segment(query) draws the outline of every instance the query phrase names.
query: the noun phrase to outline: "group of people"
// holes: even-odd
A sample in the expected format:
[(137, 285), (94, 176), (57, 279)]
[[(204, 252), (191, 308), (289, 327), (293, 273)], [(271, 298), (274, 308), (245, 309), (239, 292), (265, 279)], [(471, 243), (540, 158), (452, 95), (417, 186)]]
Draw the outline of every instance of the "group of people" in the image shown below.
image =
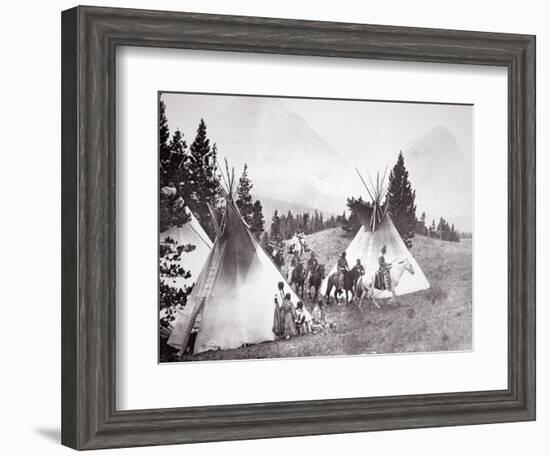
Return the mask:
[(307, 251), (307, 247), (305, 239), (305, 233), (302, 229), (301, 231), (297, 231), (291, 239), (289, 244), (290, 246), (290, 253), (296, 253), (300, 254)]
[[(392, 264), (387, 262), (385, 256), (387, 252), (387, 247), (383, 244), (378, 261), (378, 269), (375, 276), (375, 288), (380, 289), (389, 289), (391, 285), (391, 278), (390, 271)], [(365, 269), (361, 262), (362, 261), (358, 258), (354, 267), (350, 269), (348, 263), (346, 256), (346, 252), (343, 251), (337, 263), (337, 270), (339, 274), (338, 278), (341, 288), (344, 281), (344, 274), (349, 271), (352, 272), (354, 277), (362, 277), (365, 273)]]
[(280, 281), (274, 299), (273, 333), (280, 338), (289, 339), (297, 335), (301, 335), (311, 333), (316, 333), (332, 326), (327, 320), (326, 313), (322, 300), (318, 300), (310, 316), (306, 311), (302, 301), (298, 301), (294, 307), (291, 294), (284, 291), (284, 282)]

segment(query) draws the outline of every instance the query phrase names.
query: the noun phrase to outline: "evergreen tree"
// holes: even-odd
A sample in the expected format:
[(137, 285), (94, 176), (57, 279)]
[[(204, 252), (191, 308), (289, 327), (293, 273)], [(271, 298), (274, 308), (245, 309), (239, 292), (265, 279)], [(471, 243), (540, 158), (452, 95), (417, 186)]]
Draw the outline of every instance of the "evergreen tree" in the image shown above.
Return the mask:
[(264, 223), (263, 208), (261, 203), (258, 199), (253, 203), (251, 221), (250, 227), (251, 231), (258, 241), (264, 230)]
[(349, 218), (346, 221), (345, 216), (345, 211), (342, 217), (343, 217), (343, 222), (341, 228), (346, 232), (355, 234), (360, 227), (361, 223), (357, 215), (356, 210), (358, 204), (366, 205), (370, 207), (371, 205), (363, 201), (362, 197), (357, 198), (351, 197), (353, 198), (348, 198), (346, 204), (349, 210), (350, 214)]
[[(237, 196), (236, 200), (236, 204), (239, 209), (241, 215), (250, 228), (252, 224), (253, 212), (253, 206), (252, 197), (250, 193), (253, 186), (248, 176), (248, 168), (246, 164), (244, 166), (243, 172), (239, 180), (236, 192)], [(261, 203), (260, 205), (260, 211), (261, 209)]]
[(455, 229), (454, 223), (453, 225), (452, 223), (450, 234), (450, 241), (455, 242), (459, 242), (460, 240), (459, 234), (458, 233)]
[(161, 233), (171, 227), (176, 226), (181, 227), (183, 224), (188, 222), (190, 218), (185, 211), (183, 199), (176, 193), (165, 193), (161, 189), (159, 207), (159, 229)]
[(449, 225), (447, 221), (442, 217), (440, 217), (440, 220), (437, 227), (437, 233), (440, 239), (440, 240), (444, 240), (446, 241), (450, 240), (450, 234), (451, 230)]
[(309, 232), (309, 227), (310, 215), (309, 213), (306, 213), (302, 214), (302, 220), (300, 226), (300, 230), (304, 231), (304, 233), (308, 234)]
[(160, 176), (161, 186), (167, 186), (178, 187), (178, 184), (185, 181), (188, 176), (184, 173), (188, 170), (184, 163), (187, 159), (186, 152), (187, 145), (184, 139), (181, 131), (178, 128), (174, 133), (168, 145), (169, 154), (167, 159), (161, 162), (161, 169)]
[(221, 200), (220, 195), (219, 182), (216, 168), (217, 150), (215, 145), (211, 147), (207, 134), (206, 123), (201, 118), (196, 136), (190, 147), (190, 155), (187, 165), (188, 178), (182, 183), (183, 195), (186, 203), (210, 237), (214, 238), (216, 234), (214, 223), (208, 204), (214, 209), (219, 209)]
[[(176, 241), (171, 238), (166, 238), (159, 246), (159, 274), (161, 278), (159, 285), (159, 307), (165, 311), (159, 321), (159, 327), (168, 330), (172, 325), (182, 307), (186, 305), (187, 299), (192, 290), (192, 286), (175, 287), (171, 285), (175, 278), (180, 278), (187, 279), (192, 277), (190, 271), (184, 269), (181, 265), (181, 257), (187, 253), (192, 251), (197, 247), (191, 244), (181, 245)], [(173, 350), (166, 345), (166, 338), (159, 337), (160, 356), (162, 361), (167, 361), (171, 360)]]
[(408, 172), (405, 166), (404, 159), (402, 152), (400, 151), (397, 161), (390, 174), (387, 196), (389, 199), (389, 204), (388, 208), (395, 226), (408, 248), (412, 246), (411, 240), (414, 236), (416, 225), (416, 217), (415, 192), (412, 188), (409, 178)]
[(429, 228), (428, 229), (428, 233), (429, 237), (435, 237), (436, 235), (436, 228), (435, 219), (432, 219), (432, 222)]
[(171, 141), (167, 118), (165, 112), (165, 104), (161, 99), (159, 102), (159, 174), (160, 196), (159, 223), (161, 232), (172, 226), (179, 226), (187, 222), (188, 218), (183, 209), (184, 201), (177, 185), (178, 180), (176, 176), (178, 168), (184, 159), (186, 146), (183, 136), (180, 130), (176, 130)]
[(428, 230), (426, 226), (426, 215), (424, 211), (421, 215), (420, 219), (417, 219), (416, 226), (416, 234), (424, 235), (424, 236), (428, 234)]
[(278, 210), (275, 210), (272, 217), (272, 221), (270, 233), (271, 240), (276, 243), (283, 239), (281, 239), (281, 220), (278, 214)]
[(264, 248), (265, 250), (269, 245), (269, 236), (267, 232), (268, 231), (264, 231), (261, 238), (261, 244)]
[(170, 155), (169, 141), (170, 135), (168, 124), (168, 122), (165, 111), (166, 110), (166, 106), (163, 100), (159, 98), (159, 153), (161, 164), (164, 160), (168, 160)]

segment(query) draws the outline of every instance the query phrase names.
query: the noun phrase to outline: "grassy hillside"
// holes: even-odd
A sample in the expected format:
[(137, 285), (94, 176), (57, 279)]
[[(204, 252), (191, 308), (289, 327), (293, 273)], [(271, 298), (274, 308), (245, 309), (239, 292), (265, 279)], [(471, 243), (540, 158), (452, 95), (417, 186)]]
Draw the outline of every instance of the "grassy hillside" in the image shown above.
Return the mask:
[[(472, 251), (471, 240), (461, 240), (460, 244), (421, 237), (416, 237), (411, 251), (430, 283), (431, 289), (398, 297), (398, 306), (393, 306), (387, 301), (381, 301), (381, 309), (376, 309), (369, 303), (360, 310), (355, 303), (348, 306), (333, 304), (327, 308), (328, 319), (337, 326), (326, 333), (303, 335), (292, 339), (264, 343), (232, 350), (202, 353), (196, 356), (184, 356), (186, 361), (225, 359), (240, 359), (388, 353), (450, 351), (470, 350), (472, 345)], [(329, 269), (352, 239), (344, 236), (341, 229), (337, 228), (309, 235), (307, 242)], [(306, 304), (311, 310), (311, 305), (306, 299)]]

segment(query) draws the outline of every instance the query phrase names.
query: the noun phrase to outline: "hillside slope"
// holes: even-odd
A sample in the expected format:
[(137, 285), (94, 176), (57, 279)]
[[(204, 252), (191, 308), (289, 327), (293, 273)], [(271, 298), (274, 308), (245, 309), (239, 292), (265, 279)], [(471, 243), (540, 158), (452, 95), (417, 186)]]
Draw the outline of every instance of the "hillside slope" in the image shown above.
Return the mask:
[[(463, 240), (459, 243), (446, 242), (417, 236), (413, 242), (412, 253), (430, 282), (431, 289), (398, 297), (398, 307), (382, 301), (380, 310), (369, 303), (359, 310), (355, 302), (348, 306), (332, 304), (327, 308), (328, 319), (337, 327), (324, 334), (313, 334), (225, 351), (203, 353), (196, 356), (185, 356), (186, 361), (225, 359), (242, 359), (389, 353), (456, 351), (470, 350), (472, 346), (472, 240)], [(316, 233), (307, 237), (307, 242), (329, 269), (350, 241), (339, 228)], [(312, 307), (306, 296), (306, 306)]]

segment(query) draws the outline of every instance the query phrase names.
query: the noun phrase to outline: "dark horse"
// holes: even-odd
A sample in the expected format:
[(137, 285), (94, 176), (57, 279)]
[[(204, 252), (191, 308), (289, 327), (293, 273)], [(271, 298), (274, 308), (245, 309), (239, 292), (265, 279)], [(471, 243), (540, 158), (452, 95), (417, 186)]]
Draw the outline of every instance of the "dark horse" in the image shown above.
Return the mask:
[(281, 249), (277, 248), (273, 257), (273, 260), (279, 269), (283, 269), (282, 268), (284, 265), (284, 255)]
[(323, 264), (317, 264), (311, 272), (309, 277), (308, 284), (308, 296), (311, 301), (311, 287), (314, 287), (315, 291), (314, 302), (317, 301), (319, 289), (323, 280), (325, 276), (325, 268)]
[(327, 304), (330, 304), (330, 294), (333, 288), (335, 289), (335, 298), (337, 302), (339, 295), (343, 292), (345, 292), (346, 302), (346, 306), (349, 303), (348, 292), (351, 292), (353, 298), (356, 281), (360, 274), (354, 269), (350, 271), (343, 271), (344, 273), (343, 289), (339, 287), (339, 272), (337, 271), (331, 274), (328, 279), (326, 293)]
[(293, 268), (290, 282), (291, 288), (296, 283), (296, 293), (299, 293), (301, 287), (301, 298), (303, 299), (304, 290), (305, 276), (305, 271), (304, 267), (302, 263), (299, 263)]

